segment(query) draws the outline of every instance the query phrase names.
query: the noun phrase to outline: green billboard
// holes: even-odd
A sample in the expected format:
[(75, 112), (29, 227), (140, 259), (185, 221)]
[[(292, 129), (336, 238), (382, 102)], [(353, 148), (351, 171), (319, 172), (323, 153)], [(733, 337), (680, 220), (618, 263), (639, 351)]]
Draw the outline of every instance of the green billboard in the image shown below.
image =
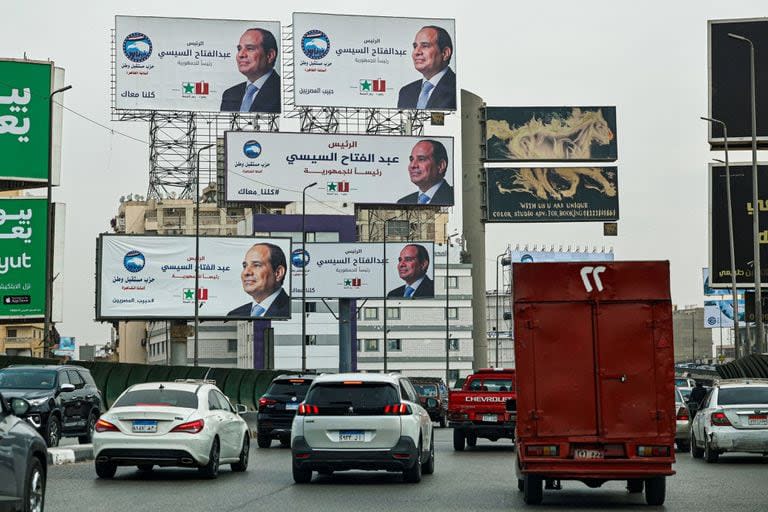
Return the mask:
[(46, 198), (0, 198), (0, 321), (41, 319), (45, 316), (45, 266), (47, 233)]
[(0, 140), (0, 190), (6, 189), (23, 188), (25, 184), (45, 183), (48, 179), (49, 173), (50, 118), (49, 105), (53, 73), (53, 63), (6, 60), (0, 60)]

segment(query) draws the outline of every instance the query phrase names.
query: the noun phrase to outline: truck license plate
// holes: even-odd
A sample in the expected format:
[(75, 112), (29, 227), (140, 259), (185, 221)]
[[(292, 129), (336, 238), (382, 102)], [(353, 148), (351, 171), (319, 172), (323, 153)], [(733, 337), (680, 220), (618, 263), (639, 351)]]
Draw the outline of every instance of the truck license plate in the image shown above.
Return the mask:
[(600, 450), (592, 449), (576, 449), (574, 452), (574, 458), (582, 460), (589, 459), (604, 459), (604, 452)]
[(750, 415), (748, 418), (748, 425), (753, 426), (764, 426), (768, 425), (768, 415)]
[(361, 442), (365, 440), (365, 436), (363, 431), (339, 431), (339, 442)]
[(496, 414), (485, 414), (483, 415), (482, 416), (482, 421), (487, 422), (497, 422), (498, 418)]

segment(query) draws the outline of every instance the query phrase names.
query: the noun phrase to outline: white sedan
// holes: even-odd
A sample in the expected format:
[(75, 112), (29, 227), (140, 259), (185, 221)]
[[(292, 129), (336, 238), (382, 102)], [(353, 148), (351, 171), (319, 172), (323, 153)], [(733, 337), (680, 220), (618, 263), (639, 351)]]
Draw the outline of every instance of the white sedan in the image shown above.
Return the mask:
[(118, 466), (137, 466), (140, 471), (151, 471), (154, 466), (196, 467), (206, 478), (217, 478), (220, 464), (231, 464), (232, 471), (246, 471), (248, 464), (250, 445), (250, 433), (246, 423), (239, 414), (245, 410), (244, 406), (233, 407), (225, 395), (210, 381), (187, 381), (180, 382), (164, 382), (137, 384), (130, 387), (120, 395), (109, 411), (101, 416), (96, 425), (93, 440), (96, 474), (101, 478), (113, 478)]

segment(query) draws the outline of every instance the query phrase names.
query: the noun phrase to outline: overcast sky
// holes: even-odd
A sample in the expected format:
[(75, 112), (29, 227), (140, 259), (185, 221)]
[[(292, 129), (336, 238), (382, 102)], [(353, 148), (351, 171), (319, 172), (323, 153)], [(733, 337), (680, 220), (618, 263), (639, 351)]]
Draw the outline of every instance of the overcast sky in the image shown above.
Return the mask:
[[(112, 129), (102, 128), (70, 112), (64, 114), (62, 185), (54, 191), (54, 201), (67, 203), (64, 296), (65, 322), (57, 327), (62, 335), (78, 337), (78, 343), (103, 343), (109, 339), (108, 325), (94, 322), (95, 241), (99, 233), (110, 231), (109, 221), (117, 212), (120, 196), (130, 193), (146, 195), (148, 183), (148, 145), (112, 132), (117, 131), (148, 141), (148, 123), (110, 122), (110, 36), (115, 14), (273, 20), (289, 26), (292, 11), (444, 18), (456, 18), (457, 85), (478, 95), (492, 106), (578, 105), (613, 105), (617, 107), (620, 216), (618, 237), (602, 237), (602, 223), (487, 225), (487, 287), (493, 288), (495, 258), (508, 244), (613, 248), (617, 260), (666, 259), (671, 261), (673, 301), (679, 305), (702, 304), (701, 268), (707, 265), (708, 249), (706, 165), (714, 155), (708, 151), (706, 123), (698, 119), (707, 113), (707, 20), (765, 16), (765, 1), (704, 1), (700, 0), (627, 2), (597, 0), (533, 2), (408, 2), (396, 0), (369, 4), (347, 1), (242, 2), (166, 1), (140, 7), (106, 0), (70, 2), (38, 1), (14, 2), (0, 18), (0, 58), (50, 59), (66, 70), (66, 82), (74, 87), (65, 94), (65, 106)], [(450, 116), (446, 129), (425, 133), (459, 136), (458, 116)], [(731, 162), (750, 161), (749, 151), (731, 154)], [(461, 226), (459, 206), (452, 209), (452, 230)], [(281, 130), (291, 130), (294, 125), (283, 121)]]

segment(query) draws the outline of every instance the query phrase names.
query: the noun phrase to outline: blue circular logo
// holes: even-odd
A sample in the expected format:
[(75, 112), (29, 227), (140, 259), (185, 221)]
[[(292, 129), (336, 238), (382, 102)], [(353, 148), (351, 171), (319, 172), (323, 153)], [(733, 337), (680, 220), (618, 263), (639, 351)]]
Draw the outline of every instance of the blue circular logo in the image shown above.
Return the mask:
[(132, 250), (125, 254), (123, 261), (124, 267), (130, 272), (135, 273), (140, 271), (144, 268), (145, 264), (145, 257), (140, 251)]
[(249, 140), (244, 144), (243, 148), (243, 152), (246, 157), (253, 159), (259, 157), (262, 151), (262, 147), (258, 141), (254, 140)]
[(533, 256), (529, 254), (524, 254), (523, 256), (522, 254), (520, 261), (523, 263), (529, 263), (534, 261)]
[(707, 324), (710, 325), (716, 325), (717, 323), (717, 318), (716, 318), (712, 316), (707, 318)]
[(324, 58), (328, 53), (330, 49), (330, 41), (327, 35), (323, 32), (319, 30), (311, 30), (303, 35), (301, 42), (302, 51), (308, 58), (316, 60)]
[(123, 42), (123, 52), (126, 57), (133, 62), (138, 63), (146, 61), (151, 56), (152, 50), (152, 43), (149, 37), (142, 33), (138, 32), (135, 32), (128, 35)]
[(301, 249), (294, 249), (291, 254), (291, 260), (292, 266), (298, 268), (302, 268), (309, 264), (310, 260), (310, 256), (308, 252)]

